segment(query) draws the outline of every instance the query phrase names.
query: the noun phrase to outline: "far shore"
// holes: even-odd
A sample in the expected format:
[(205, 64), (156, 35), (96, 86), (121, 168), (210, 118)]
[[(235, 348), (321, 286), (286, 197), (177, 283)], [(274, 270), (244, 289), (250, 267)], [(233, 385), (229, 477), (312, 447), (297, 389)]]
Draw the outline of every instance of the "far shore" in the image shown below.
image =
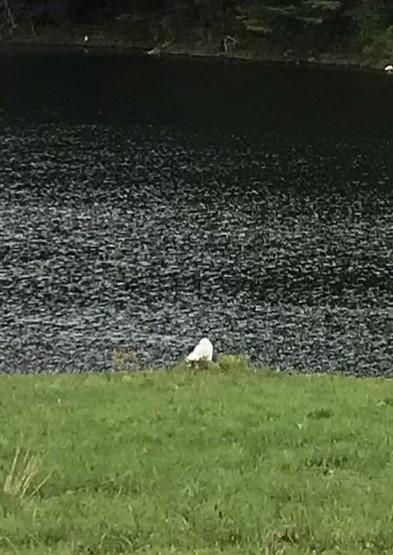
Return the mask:
[(12, 46), (30, 48), (34, 50), (41, 48), (48, 49), (79, 48), (85, 51), (111, 50), (120, 53), (131, 52), (161, 57), (177, 56), (181, 57), (214, 59), (243, 62), (275, 63), (302, 66), (362, 69), (381, 70), (392, 61), (387, 58), (369, 56), (359, 53), (341, 52), (329, 52), (321, 53), (308, 51), (303, 53), (288, 49), (282, 51), (269, 49), (255, 51), (251, 49), (239, 48), (227, 55), (222, 49), (202, 45), (196, 46), (177, 43), (152, 45), (147, 42), (134, 42), (113, 37), (89, 37), (89, 41), (85, 43), (82, 36), (77, 39), (65, 36), (62, 32), (58, 35), (51, 33), (50, 36), (43, 35), (38, 37), (28, 35), (16, 36), (0, 40), (0, 52)]

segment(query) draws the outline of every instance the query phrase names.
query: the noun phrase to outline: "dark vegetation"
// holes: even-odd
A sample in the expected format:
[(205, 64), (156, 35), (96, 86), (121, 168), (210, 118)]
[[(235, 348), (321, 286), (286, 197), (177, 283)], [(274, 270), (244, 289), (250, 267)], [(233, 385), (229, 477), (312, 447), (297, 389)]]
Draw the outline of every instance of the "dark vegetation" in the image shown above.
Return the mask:
[(245, 55), (252, 57), (274, 53), (289, 58), (299, 55), (314, 59), (322, 53), (384, 59), (389, 59), (393, 54), (393, 0), (0, 0), (0, 31), (3, 39), (23, 37), (32, 40), (50, 38), (64, 42), (74, 42), (83, 30), (91, 32), (92, 39), (99, 43), (116, 43), (174, 51), (212, 53), (225, 53), (229, 55)]

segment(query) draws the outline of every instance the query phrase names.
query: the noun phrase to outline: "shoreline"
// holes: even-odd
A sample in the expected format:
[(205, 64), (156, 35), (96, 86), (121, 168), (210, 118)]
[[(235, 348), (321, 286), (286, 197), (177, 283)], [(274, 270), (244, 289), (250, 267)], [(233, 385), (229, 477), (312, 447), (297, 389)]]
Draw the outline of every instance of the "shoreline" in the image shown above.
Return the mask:
[(388, 58), (380, 58), (348, 53), (318, 53), (310, 55), (285, 51), (281, 52), (272, 50), (264, 52), (254, 52), (248, 49), (239, 50), (229, 55), (222, 51), (212, 50), (208, 46), (200, 47), (178, 44), (164, 46), (140, 43), (116, 39), (92, 39), (87, 45), (81, 40), (73, 40), (69, 38), (51, 40), (45, 37), (41, 40), (28, 37), (17, 37), (0, 40), (0, 51), (14, 47), (32, 49), (43, 49), (47, 51), (51, 49), (81, 49), (85, 52), (109, 51), (120, 54), (129, 53), (148, 55), (155, 58), (166, 58), (173, 57), (194, 59), (217, 60), (242, 63), (277, 64), (318, 68), (368, 70), (376, 70), (381, 71), (390, 62)]

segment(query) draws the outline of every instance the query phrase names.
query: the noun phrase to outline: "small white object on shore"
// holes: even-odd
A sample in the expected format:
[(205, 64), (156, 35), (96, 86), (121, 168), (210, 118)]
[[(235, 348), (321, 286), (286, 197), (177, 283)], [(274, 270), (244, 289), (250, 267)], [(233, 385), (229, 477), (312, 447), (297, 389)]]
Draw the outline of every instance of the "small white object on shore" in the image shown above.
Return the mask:
[(161, 53), (161, 47), (159, 46), (157, 46), (146, 52), (147, 55), (160, 55)]
[(89, 40), (89, 36), (85, 35), (84, 38), (84, 44), (88, 44)]
[(186, 358), (186, 361), (191, 364), (199, 362), (211, 362), (213, 355), (213, 346), (208, 338), (203, 338), (194, 349)]
[(390, 64), (384, 67), (384, 71), (388, 73), (392, 73), (393, 75), (393, 65)]

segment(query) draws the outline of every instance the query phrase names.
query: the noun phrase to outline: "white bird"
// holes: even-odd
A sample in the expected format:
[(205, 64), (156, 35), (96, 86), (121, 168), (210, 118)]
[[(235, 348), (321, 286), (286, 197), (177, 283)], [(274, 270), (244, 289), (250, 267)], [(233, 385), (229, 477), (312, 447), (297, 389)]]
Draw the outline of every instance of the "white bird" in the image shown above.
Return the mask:
[(390, 64), (384, 67), (384, 71), (388, 73), (393, 73), (393, 65)]
[(213, 355), (213, 346), (208, 338), (204, 338), (200, 340), (200, 341), (191, 353), (186, 357), (186, 361), (191, 364), (204, 361), (205, 362), (211, 362)]
[(89, 41), (89, 36), (85, 35), (84, 38), (84, 42), (86, 45)]

